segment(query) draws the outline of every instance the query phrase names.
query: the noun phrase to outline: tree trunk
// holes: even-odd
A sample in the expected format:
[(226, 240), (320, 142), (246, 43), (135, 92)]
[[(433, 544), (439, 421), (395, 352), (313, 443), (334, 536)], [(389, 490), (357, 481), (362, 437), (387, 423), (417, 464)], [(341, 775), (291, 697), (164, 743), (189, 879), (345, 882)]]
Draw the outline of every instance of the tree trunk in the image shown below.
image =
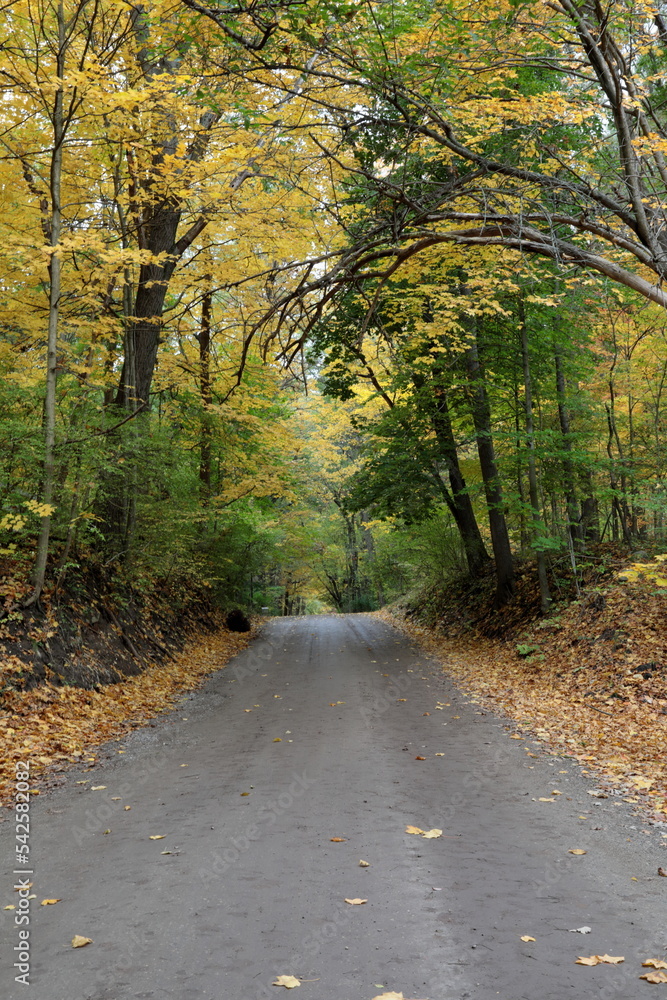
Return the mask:
[[(26, 604), (38, 603), (44, 586), (51, 528), (51, 502), (53, 497), (56, 406), (57, 349), (61, 285), (61, 261), (56, 248), (49, 258), (49, 306), (47, 344), (46, 389), (43, 424), (44, 436), (44, 457), (42, 495), (43, 513), (33, 574), (33, 591)], [(51, 156), (49, 192), (50, 198), (50, 213), (49, 226), (51, 247), (57, 248), (60, 241), (62, 225), (61, 204), (61, 189), (63, 150), (65, 127), (63, 110), (64, 94), (62, 83), (55, 92), (52, 117), (53, 133), (53, 147)], [(66, 45), (64, 8), (61, 0), (57, 7), (58, 50), (57, 61), (57, 78), (62, 81), (65, 71), (65, 55)]]
[(565, 453), (562, 461), (564, 493), (568, 518), (568, 529), (573, 540), (581, 542), (583, 534), (579, 517), (576, 490), (574, 470), (571, 454), (571, 432), (570, 417), (566, 402), (566, 390), (562, 359), (562, 351), (560, 345), (553, 339), (553, 346), (559, 419), (561, 432), (562, 446)]
[(152, 210), (149, 219), (143, 222), (141, 227), (144, 237), (142, 248), (154, 255), (166, 253), (170, 255), (166, 261), (143, 263), (140, 268), (139, 279), (132, 316), (127, 324), (125, 357), (115, 401), (118, 406), (132, 410), (148, 402), (161, 334), (164, 303), (169, 283), (179, 256), (176, 244), (176, 237), (181, 215), (181, 208), (164, 202)]
[(482, 367), (480, 362), (476, 337), (472, 334), (465, 355), (465, 362), (470, 388), (469, 396), (488, 511), (497, 582), (496, 603), (500, 607), (514, 595), (514, 567), (506, 521), (503, 508), (502, 490), (496, 462), (491, 429), (491, 416)]
[(212, 301), (212, 291), (208, 288), (203, 296), (200, 332), (199, 337), (200, 389), (202, 408), (202, 417), (200, 435), (200, 463), (199, 476), (201, 487), (201, 493), (204, 503), (208, 502), (211, 492), (211, 444), (212, 430), (210, 422), (210, 415), (207, 409), (212, 402), (212, 397), (210, 367), (210, 352)]
[(470, 576), (477, 577), (483, 575), (488, 567), (490, 560), (479, 529), (464, 477), (461, 471), (446, 395), (443, 390), (436, 391), (436, 406), (432, 418), (432, 422), (440, 448), (448, 469), (452, 503), (449, 507), (460, 534), (464, 549)]
[(581, 521), (583, 532), (583, 540), (595, 543), (600, 541), (600, 532), (598, 502), (595, 494), (592, 474), (589, 468), (586, 473), (585, 478), (587, 490), (587, 494), (582, 501), (581, 506)]
[(552, 601), (548, 583), (545, 554), (540, 544), (544, 529), (539, 502), (535, 453), (535, 441), (533, 417), (532, 385), (527, 331), (523, 306), (520, 301), (519, 312), (521, 331), (521, 346), (523, 366), (525, 396), (524, 397), (526, 431), (528, 454), (529, 497), (533, 513), (533, 535), (536, 548), (541, 605), (542, 613), (548, 613)]

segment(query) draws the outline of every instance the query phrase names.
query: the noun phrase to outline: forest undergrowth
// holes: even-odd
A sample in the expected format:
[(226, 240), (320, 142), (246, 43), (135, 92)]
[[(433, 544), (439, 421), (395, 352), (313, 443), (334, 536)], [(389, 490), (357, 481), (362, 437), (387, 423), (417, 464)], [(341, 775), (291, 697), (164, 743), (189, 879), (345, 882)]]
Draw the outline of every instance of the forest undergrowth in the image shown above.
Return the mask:
[[(462, 583), (443, 594), (434, 594), (420, 607), (397, 605), (377, 613), (406, 631), (442, 660), (445, 672), (478, 703), (506, 716), (516, 727), (515, 739), (537, 738), (552, 752), (573, 757), (605, 788), (615, 790), (657, 822), (667, 822), (667, 590), (655, 585), (661, 563), (647, 564), (645, 572), (630, 568), (625, 579), (622, 560), (608, 561), (603, 578), (577, 598), (554, 605), (548, 617), (540, 617), (534, 568), (524, 565), (518, 575), (516, 600), (497, 612), (492, 609), (493, 585)], [(536, 756), (526, 744), (526, 754)]]

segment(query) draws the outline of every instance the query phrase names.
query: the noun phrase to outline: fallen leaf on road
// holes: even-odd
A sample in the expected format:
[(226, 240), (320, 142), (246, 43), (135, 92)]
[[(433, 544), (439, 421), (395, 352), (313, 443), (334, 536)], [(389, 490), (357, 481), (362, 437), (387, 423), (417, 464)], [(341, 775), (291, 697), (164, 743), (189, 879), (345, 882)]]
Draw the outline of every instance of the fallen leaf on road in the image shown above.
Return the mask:
[(362, 867), (369, 867), (370, 865), (367, 861), (363, 860), (360, 860), (359, 862), (359, 866)]
[(75, 948), (83, 947), (91, 943), (93, 943), (92, 939), (79, 935), (75, 935), (71, 942), (72, 947)]
[(426, 760), (426, 757), (419, 755), (414, 758), (417, 760)]
[(45, 899), (43, 900), (42, 900), (40, 905), (44, 906), (49, 905), (55, 904), (60, 901), (62, 900), (58, 899)]
[(390, 992), (386, 992), (373, 998), (373, 1000), (404, 1000), (403, 993), (401, 992), (399, 993), (392, 991)]
[(283, 740), (280, 738), (274, 738), (273, 742), (280, 742)]
[(534, 937), (526, 935), (520, 937), (523, 942), (535, 942), (536, 940)]
[(344, 901), (351, 905), (361, 905), (367, 903), (368, 899), (356, 898), (345, 898)]
[(245, 714), (246, 713), (248, 713), (252, 712), (252, 709), (244, 709)]
[(407, 702), (407, 699), (405, 698), (401, 698), (396, 700), (399, 702)]
[(436, 755), (434, 756), (439, 757), (444, 757), (445, 755), (445, 754), (441, 752), (438, 752), (434, 754)]
[(662, 969), (667, 970), (667, 962), (660, 960), (651, 959), (642, 963), (642, 967), (651, 967), (657, 969)]
[(151, 835), (150, 834), (149, 839), (154, 840), (165, 839), (165, 835)]
[(588, 794), (594, 797), (601, 798), (608, 798), (608, 794), (599, 790), (587, 790)]
[(543, 802), (552, 802), (557, 801), (553, 798), (543, 797), (539, 797), (538, 801)]
[(514, 735), (510, 736), (511, 739), (518, 740), (522, 740), (525, 738), (514, 733)]
[(422, 833), (423, 839), (436, 839), (442, 836), (442, 830), (435, 828), (428, 831)]
[(580, 964), (590, 966), (594, 966), (598, 964), (619, 964), (625, 961), (624, 956), (616, 957), (606, 955), (595, 955), (588, 957), (579, 957), (575, 964)]
[(587, 851), (582, 849), (571, 849), (567, 852), (574, 855), (584, 855), (588, 852)]
[(346, 838), (336, 837), (332, 837), (334, 838), (330, 838), (330, 841), (335, 843), (346, 842)]
[(591, 932), (592, 928), (585, 925), (579, 928), (570, 929), (569, 932), (574, 933), (579, 933), (586, 934)]
[(273, 983), (274, 986), (283, 986), (289, 989), (299, 986), (301, 983), (299, 979), (291, 975), (280, 975)]
[(131, 810), (131, 806), (130, 805), (126, 805), (125, 807), (124, 805), (124, 811), (129, 811)]
[(16, 909), (15, 905), (10, 904), (2, 908), (5, 910), (14, 910)]
[(664, 867), (659, 867), (658, 869), (658, 873), (660, 876), (667, 877), (667, 871)]
[(96, 786), (91, 786), (91, 789), (89, 790), (101, 790), (106, 788), (106, 786), (104, 785), (100, 785)]
[(423, 716), (430, 716), (430, 712), (425, 712), (424, 711)]
[(667, 983), (667, 973), (660, 971), (661, 972), (643, 974), (639, 978), (655, 984), (663, 983)]
[(422, 829), (412, 825), (408, 825), (405, 830), (405, 833), (412, 834), (420, 835), (424, 832)]

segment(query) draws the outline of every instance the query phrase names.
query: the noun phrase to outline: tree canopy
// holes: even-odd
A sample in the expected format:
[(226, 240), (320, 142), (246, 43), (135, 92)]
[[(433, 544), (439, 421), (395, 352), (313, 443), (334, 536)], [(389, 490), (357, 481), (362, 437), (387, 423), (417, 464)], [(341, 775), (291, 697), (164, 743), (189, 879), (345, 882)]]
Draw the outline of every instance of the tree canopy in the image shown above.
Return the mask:
[(577, 581), (595, 546), (606, 540), (632, 547), (664, 544), (665, 271), (667, 10), (655, 2), (520, 2), (256, 2), (226, 6), (193, 0), (23, 0), (6, 7), (0, 61), (0, 293), (3, 308), (0, 329), (0, 517), (8, 608), (55, 593), (91, 565), (150, 581), (175, 573), (209, 578), (226, 600), (281, 611), (368, 608), (446, 573), (496, 574), (498, 603), (512, 599), (516, 556), (536, 559), (544, 611), (560, 572)]

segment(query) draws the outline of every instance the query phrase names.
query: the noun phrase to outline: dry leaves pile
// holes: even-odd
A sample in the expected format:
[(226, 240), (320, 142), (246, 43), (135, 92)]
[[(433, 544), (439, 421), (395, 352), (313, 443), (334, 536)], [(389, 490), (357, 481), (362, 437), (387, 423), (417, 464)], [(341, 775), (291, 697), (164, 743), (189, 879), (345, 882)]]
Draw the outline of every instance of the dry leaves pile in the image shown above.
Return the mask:
[(10, 691), (5, 694), (0, 719), (0, 803), (8, 804), (15, 777), (15, 762), (29, 758), (31, 762), (31, 778), (39, 777), (48, 770), (61, 769), (73, 762), (83, 763), (94, 747), (104, 741), (122, 735), (172, 706), (180, 694), (198, 686), (209, 673), (219, 668), (248, 644), (249, 635), (222, 631), (207, 633), (192, 641), (172, 660), (151, 664), (143, 673), (97, 691), (43, 684), (29, 691)]
[(667, 815), (667, 597), (648, 581), (616, 581), (536, 622), (508, 642), (469, 633), (446, 639), (441, 632), (384, 612), (379, 613), (425, 645), (443, 660), (446, 671), (463, 690), (477, 697), (482, 705), (496, 708), (549, 745), (553, 750), (576, 758), (592, 771), (600, 772), (655, 814)]

